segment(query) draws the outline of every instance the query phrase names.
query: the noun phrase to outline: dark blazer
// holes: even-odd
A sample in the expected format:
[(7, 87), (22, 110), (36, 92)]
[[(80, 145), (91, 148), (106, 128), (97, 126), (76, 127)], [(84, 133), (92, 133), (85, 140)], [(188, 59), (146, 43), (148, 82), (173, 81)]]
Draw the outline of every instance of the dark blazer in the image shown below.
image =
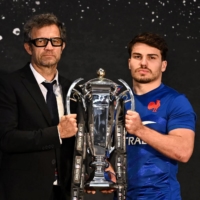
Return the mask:
[[(49, 112), (43, 96), (39, 87), (31, 71), (28, 63), (25, 67), (13, 73), (3, 77), (0, 83), (0, 149), (2, 152), (2, 159), (0, 169), (0, 200), (49, 200), (51, 194), (55, 176), (54, 175), (55, 166), (58, 165), (58, 172), (64, 197), (70, 190), (70, 186), (71, 170), (74, 145), (74, 137), (62, 140), (62, 146), (60, 143), (57, 128), (57, 126), (52, 126)], [(63, 97), (63, 101), (65, 105), (66, 94), (71, 82), (60, 76), (59, 77), (59, 81), (62, 87)]]

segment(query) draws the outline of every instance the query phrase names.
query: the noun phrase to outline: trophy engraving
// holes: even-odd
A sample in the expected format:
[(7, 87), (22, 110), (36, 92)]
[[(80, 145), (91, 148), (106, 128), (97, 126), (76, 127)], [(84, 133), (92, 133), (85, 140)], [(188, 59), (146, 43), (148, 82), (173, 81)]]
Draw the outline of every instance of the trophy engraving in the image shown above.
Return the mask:
[[(84, 190), (92, 188), (96, 190), (106, 188), (116, 188), (119, 200), (125, 199), (127, 185), (126, 180), (126, 134), (124, 121), (124, 117), (126, 110), (134, 110), (134, 97), (132, 91), (126, 82), (121, 79), (118, 80), (124, 85), (122, 86), (104, 77), (106, 72), (100, 68), (97, 72), (98, 78), (92, 79), (81, 85), (77, 84), (84, 79), (80, 78), (75, 80), (70, 87), (66, 99), (67, 114), (70, 114), (70, 100), (71, 98), (78, 103), (78, 114), (77, 118), (78, 122), (78, 130), (76, 137), (72, 178), (72, 199), (75, 200), (83, 199), (84, 194)], [(113, 151), (114, 153), (114, 162), (113, 166), (116, 178), (116, 182), (114, 182), (110, 179), (109, 172), (106, 170), (110, 164), (108, 161)]]

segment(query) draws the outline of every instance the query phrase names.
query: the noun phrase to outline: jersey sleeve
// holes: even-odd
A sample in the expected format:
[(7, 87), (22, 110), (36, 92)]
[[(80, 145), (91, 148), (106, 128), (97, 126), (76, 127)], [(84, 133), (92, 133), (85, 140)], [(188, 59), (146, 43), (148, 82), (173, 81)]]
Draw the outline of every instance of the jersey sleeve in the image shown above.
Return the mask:
[(167, 129), (168, 127), (168, 132), (174, 129), (179, 128), (186, 128), (195, 131), (196, 117), (196, 115), (189, 101), (185, 96), (186, 95), (180, 95), (173, 99), (173, 100), (169, 106), (168, 113), (169, 118), (168, 120)]

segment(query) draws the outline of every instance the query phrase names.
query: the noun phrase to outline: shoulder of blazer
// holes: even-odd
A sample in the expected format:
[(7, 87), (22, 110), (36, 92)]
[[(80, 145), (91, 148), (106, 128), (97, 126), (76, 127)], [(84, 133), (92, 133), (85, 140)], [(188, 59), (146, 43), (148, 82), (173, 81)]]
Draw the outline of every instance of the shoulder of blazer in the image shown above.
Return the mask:
[(68, 79), (67, 79), (64, 77), (60, 75), (59, 76), (59, 82), (62, 87), (63, 96), (67, 96), (66, 95), (70, 86), (72, 82)]
[(73, 81), (71, 81), (68, 79), (60, 75), (59, 76), (59, 81), (61, 85), (66, 86), (70, 86), (72, 82)]
[(34, 84), (38, 83), (37, 82), (30, 68), (30, 63), (27, 63), (25, 66), (17, 70), (10, 73), (6, 73), (5, 76), (3, 76), (0, 78), (6, 81), (6, 82), (10, 82), (12, 80), (13, 83), (18, 82), (19, 82), (24, 79), (27, 79), (30, 83)]
[(19, 75), (23, 78), (25, 78), (32, 82), (34, 81), (34, 83), (38, 83), (37, 82), (30, 68), (30, 63), (27, 63), (24, 67), (13, 73), (17, 74), (21, 74)]
[(11, 74), (11, 81), (12, 79), (12, 78), (19, 83), (20, 87), (26, 88), (26, 92), (27, 91), (38, 106), (38, 107), (41, 111), (49, 124), (51, 124), (51, 118), (48, 109), (41, 91), (35, 78), (30, 68), (30, 63), (27, 63), (24, 67), (16, 71)]
[(10, 79), (12, 80), (13, 78), (14, 80), (22, 77), (26, 77), (27, 75), (25, 74), (28, 74), (29, 78), (33, 79), (34, 77), (29, 66), (30, 63), (27, 63), (24, 67), (9, 73), (5, 73), (4, 76), (1, 76), (1, 80), (2, 79), (10, 81)]

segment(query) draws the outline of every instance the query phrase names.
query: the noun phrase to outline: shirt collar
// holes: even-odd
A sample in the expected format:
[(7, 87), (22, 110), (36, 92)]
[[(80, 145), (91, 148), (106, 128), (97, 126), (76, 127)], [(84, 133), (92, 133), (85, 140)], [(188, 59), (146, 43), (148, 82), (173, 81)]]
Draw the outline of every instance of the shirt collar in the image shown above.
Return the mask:
[[(31, 63), (30, 64), (30, 68), (33, 73), (34, 76), (38, 84), (41, 84), (43, 82), (50, 82), (48, 81), (40, 74), (35, 70)], [(58, 74), (58, 70), (56, 74), (56, 75), (52, 81), (51, 81), (52, 83), (55, 79), (57, 83), (57, 85), (59, 85)]]

